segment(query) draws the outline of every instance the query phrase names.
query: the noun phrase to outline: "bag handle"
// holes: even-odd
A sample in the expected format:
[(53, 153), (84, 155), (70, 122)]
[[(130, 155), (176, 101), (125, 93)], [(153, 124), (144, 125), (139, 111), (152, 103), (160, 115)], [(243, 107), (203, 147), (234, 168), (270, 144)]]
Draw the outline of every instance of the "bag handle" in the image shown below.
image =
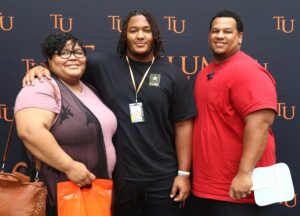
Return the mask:
[[(11, 123), (6, 144), (3, 156), (2, 163), (1, 172), (4, 172), (4, 170), (8, 157), (8, 153), (11, 142), (12, 134), (15, 127), (15, 119), (14, 117)], [(38, 159), (36, 159), (35, 162), (36, 173), (35, 180), (37, 181), (39, 180), (38, 176), (41, 166), (41, 161)]]
[(1, 171), (4, 171), (4, 169), (8, 156), (8, 152), (11, 141), (12, 134), (14, 127), (15, 123), (15, 119), (13, 117), (13, 120), (12, 120), (8, 135), (8, 136), (5, 149), (3, 156), (2, 163)]

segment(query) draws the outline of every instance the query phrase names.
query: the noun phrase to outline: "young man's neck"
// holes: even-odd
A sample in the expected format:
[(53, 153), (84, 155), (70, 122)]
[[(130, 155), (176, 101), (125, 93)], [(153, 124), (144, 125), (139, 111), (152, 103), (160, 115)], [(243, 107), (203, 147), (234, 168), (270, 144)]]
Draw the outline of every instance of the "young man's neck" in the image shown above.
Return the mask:
[(127, 54), (126, 54), (129, 58), (139, 62), (148, 62), (152, 61), (153, 57), (154, 57), (154, 54), (153, 53), (142, 55), (132, 55), (131, 53), (127, 52)]

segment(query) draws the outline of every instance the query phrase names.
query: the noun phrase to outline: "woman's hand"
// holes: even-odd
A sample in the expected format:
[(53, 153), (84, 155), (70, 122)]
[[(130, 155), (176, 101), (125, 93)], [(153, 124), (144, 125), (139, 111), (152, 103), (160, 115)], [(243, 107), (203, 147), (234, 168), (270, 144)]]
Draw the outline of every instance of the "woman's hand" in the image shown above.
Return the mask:
[(66, 171), (64, 171), (70, 181), (71, 181), (75, 184), (80, 187), (91, 184), (92, 181), (96, 178), (95, 175), (90, 172), (83, 163), (76, 161), (72, 161), (72, 162)]
[(34, 67), (28, 71), (27, 72), (25, 76), (22, 81), (23, 87), (27, 85), (34, 85), (34, 82), (36, 76), (40, 81), (43, 81), (44, 77), (45, 77), (50, 80), (51, 79), (51, 75), (49, 70), (45, 67), (41, 66), (36, 66)]

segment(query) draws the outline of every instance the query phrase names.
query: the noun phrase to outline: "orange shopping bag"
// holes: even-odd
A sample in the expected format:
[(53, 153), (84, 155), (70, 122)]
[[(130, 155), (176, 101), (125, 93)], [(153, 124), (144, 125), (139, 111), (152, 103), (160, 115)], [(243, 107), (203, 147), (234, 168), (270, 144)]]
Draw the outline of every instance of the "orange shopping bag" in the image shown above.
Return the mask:
[(111, 209), (112, 187), (112, 180), (106, 179), (97, 179), (92, 182), (91, 188), (85, 188), (81, 189), (70, 181), (65, 182), (61, 182), (57, 184), (57, 196), (58, 216), (111, 216)]

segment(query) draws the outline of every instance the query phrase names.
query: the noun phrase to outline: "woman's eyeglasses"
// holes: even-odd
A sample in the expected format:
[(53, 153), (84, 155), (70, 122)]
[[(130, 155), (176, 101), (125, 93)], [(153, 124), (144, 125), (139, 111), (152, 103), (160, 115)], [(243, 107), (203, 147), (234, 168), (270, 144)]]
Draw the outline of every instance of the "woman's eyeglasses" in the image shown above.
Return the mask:
[(71, 53), (72, 54), (77, 58), (83, 58), (85, 56), (85, 52), (81, 49), (77, 49), (75, 50), (63, 50), (59, 52), (57, 51), (58, 52), (54, 52), (61, 57), (63, 59), (67, 59), (71, 57)]

